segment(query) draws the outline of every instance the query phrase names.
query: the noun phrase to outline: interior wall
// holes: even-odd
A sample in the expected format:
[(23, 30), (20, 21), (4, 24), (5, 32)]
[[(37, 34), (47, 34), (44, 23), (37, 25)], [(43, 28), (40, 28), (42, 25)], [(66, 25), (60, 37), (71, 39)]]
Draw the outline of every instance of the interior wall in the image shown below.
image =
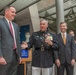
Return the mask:
[(15, 22), (20, 26), (26, 25), (30, 25), (30, 33), (34, 32), (33, 31), (31, 20), (29, 10), (28, 8), (18, 13), (17, 14), (15, 18)]
[(1, 16), (0, 14), (0, 19), (3, 18), (2, 14)]

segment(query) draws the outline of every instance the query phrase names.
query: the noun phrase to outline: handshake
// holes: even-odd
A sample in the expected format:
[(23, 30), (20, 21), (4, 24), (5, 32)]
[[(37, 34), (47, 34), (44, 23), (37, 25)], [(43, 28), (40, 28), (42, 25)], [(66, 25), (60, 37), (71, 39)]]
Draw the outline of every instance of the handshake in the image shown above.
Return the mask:
[(25, 49), (28, 48), (28, 45), (24, 40), (21, 45), (21, 49)]

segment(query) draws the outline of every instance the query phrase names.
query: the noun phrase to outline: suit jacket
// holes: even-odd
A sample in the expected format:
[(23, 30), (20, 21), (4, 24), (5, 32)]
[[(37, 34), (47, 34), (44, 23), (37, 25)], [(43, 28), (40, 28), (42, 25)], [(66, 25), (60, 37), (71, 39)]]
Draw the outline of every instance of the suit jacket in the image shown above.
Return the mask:
[(64, 45), (62, 38), (61, 33), (57, 35), (57, 39), (59, 48), (58, 51), (55, 51), (55, 59), (59, 59), (61, 63), (62, 64), (66, 62), (70, 64), (72, 59), (75, 59), (76, 58), (76, 54), (75, 45), (74, 39), (71, 35), (67, 34), (66, 35), (66, 45)]
[[(11, 34), (9, 26), (5, 18), (4, 18), (0, 20), (0, 57), (4, 57), (7, 62), (11, 62), (11, 61), (13, 54), (13, 50), (14, 40), (12, 34)], [(15, 35), (17, 46), (16, 52), (18, 56), (19, 58), (20, 56), (20, 47), (19, 34), (19, 29), (17, 24), (13, 22), (12, 23), (15, 31)]]
[[(58, 48), (57, 41), (55, 35), (55, 34), (50, 33), (47, 31), (43, 33), (40, 31), (37, 32), (34, 32), (30, 38), (28, 45), (29, 47), (28, 46), (29, 49), (34, 46), (34, 48), (32, 60), (32, 66), (44, 68), (48, 68), (53, 66), (53, 55), (52, 54), (55, 48), (56, 50)], [(44, 34), (44, 36), (48, 34), (49, 33), (51, 37), (52, 35), (53, 41), (53, 46), (49, 46), (45, 44), (44, 45), (44, 51), (41, 51), (41, 47), (44, 42), (42, 42), (43, 38), (42, 40), (43, 36)]]

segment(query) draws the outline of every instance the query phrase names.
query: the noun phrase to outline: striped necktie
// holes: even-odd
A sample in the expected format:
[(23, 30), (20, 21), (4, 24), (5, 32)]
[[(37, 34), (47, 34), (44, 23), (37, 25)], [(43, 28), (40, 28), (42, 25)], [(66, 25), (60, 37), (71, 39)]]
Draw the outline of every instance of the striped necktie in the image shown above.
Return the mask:
[(15, 37), (14, 36), (14, 32), (12, 27), (12, 23), (10, 22), (9, 21), (10, 31), (13, 37), (14, 41), (14, 49), (16, 49), (17, 48), (16, 43)]

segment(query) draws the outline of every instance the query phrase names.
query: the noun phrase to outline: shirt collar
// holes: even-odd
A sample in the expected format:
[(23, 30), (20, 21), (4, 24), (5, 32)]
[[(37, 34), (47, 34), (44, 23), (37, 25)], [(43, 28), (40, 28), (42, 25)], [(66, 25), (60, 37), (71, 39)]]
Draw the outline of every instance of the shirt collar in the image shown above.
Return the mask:
[(9, 25), (9, 22), (13, 23), (10, 21), (5, 17), (5, 18)]
[(45, 33), (49, 31), (48, 30), (42, 31), (40, 30), (41, 33)]
[(63, 38), (63, 34), (65, 35), (65, 38), (67, 33), (65, 33), (67, 32), (63, 33), (61, 31), (61, 35)]

